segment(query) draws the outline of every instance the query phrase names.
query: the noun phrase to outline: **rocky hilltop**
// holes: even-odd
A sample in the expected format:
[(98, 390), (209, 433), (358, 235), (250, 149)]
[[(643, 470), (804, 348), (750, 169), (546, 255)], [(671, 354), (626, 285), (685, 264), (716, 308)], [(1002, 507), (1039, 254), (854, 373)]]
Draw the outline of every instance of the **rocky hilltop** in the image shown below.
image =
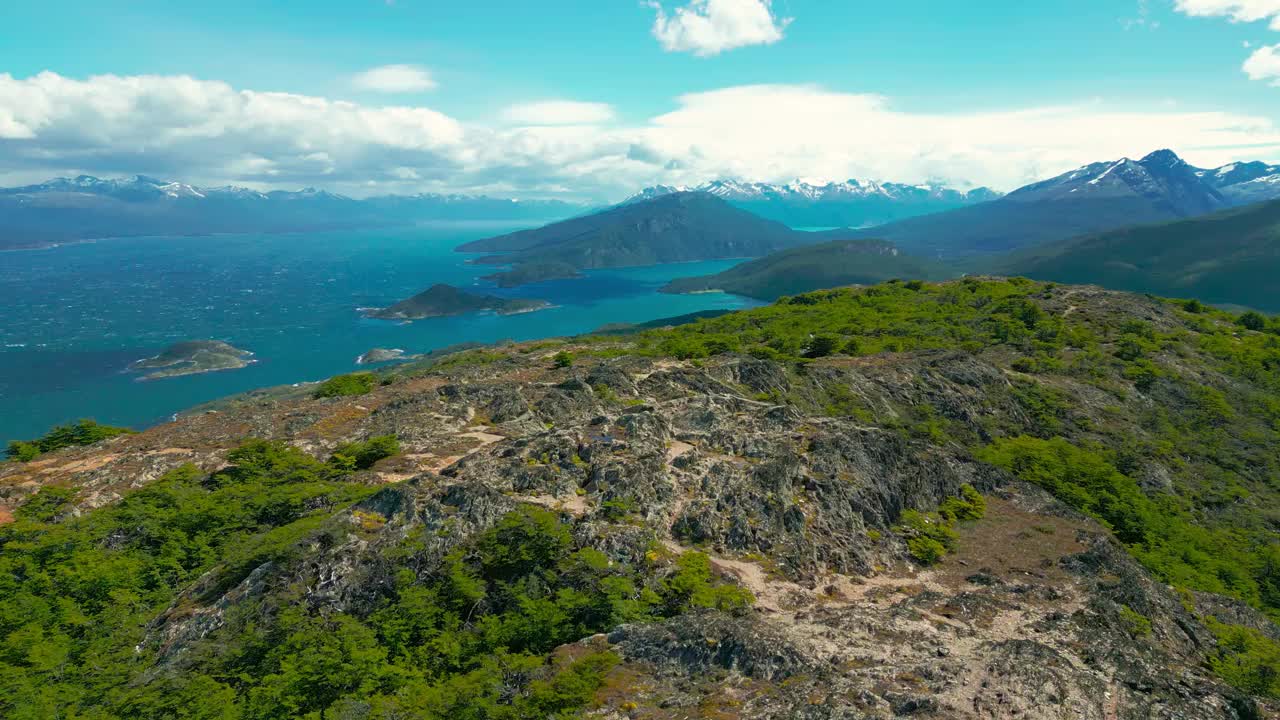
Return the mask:
[(936, 718), (1240, 719), (1275, 717), (1277, 644), (1275, 554), (1277, 358), (1272, 328), (1248, 329), (1223, 312), (1091, 288), (974, 279), (939, 285), (898, 283), (801, 295), (781, 304), (664, 329), (477, 349), (392, 368), (364, 381), (257, 392), (143, 432), (0, 466), (0, 498), (15, 521), (0, 527), (0, 582), (16, 611), (0, 615), (0, 632), (10, 639), (0, 680), (2, 714), (173, 717), (173, 708), (206, 708), (209, 717), (476, 718)]

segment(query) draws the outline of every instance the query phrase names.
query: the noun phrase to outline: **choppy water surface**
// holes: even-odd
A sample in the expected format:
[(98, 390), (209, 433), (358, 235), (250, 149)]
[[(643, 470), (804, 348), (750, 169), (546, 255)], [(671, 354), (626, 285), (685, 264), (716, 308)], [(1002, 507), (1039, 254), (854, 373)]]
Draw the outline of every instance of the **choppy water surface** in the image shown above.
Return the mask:
[[(394, 347), (417, 353), (466, 341), (488, 342), (581, 333), (611, 322), (637, 322), (708, 309), (744, 307), (752, 301), (720, 294), (664, 295), (655, 291), (671, 278), (719, 272), (737, 261), (718, 261), (591, 272), (586, 279), (553, 281), (502, 291), (477, 278), (493, 268), (466, 264), (469, 257), (452, 251), (460, 242), (518, 229), (510, 224), (468, 223), (393, 230), (307, 234), (121, 239), (42, 250), (0, 253), (0, 441), (37, 436), (54, 424), (82, 417), (135, 426), (149, 425), (192, 405), (253, 388), (318, 379), (354, 369), (354, 358), (372, 347)], [(388, 305), (438, 282), (492, 294), (543, 298), (557, 305), (552, 309), (514, 316), (474, 315), (397, 324), (360, 318), (356, 308)], [(245, 369), (145, 382), (122, 371), (131, 361), (153, 355), (174, 341), (215, 338), (254, 352), (259, 362)]]

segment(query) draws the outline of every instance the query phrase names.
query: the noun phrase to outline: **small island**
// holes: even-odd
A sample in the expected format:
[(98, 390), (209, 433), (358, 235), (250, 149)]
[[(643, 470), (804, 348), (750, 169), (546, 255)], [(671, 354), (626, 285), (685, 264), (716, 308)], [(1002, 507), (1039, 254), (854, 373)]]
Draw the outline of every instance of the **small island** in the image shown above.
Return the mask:
[(359, 356), (356, 360), (357, 365), (375, 364), (396, 361), (404, 361), (416, 359), (421, 357), (421, 355), (409, 355), (402, 349), (373, 348)]
[(552, 262), (543, 262), (521, 263), (509, 270), (482, 276), (481, 279), (494, 282), (498, 287), (505, 288), (515, 287), (526, 284), (545, 281), (563, 279), (577, 279), (584, 276), (572, 264), (565, 262)]
[(530, 312), (550, 307), (550, 303), (543, 300), (517, 298), (510, 299), (489, 295), (472, 294), (445, 284), (436, 284), (421, 293), (386, 308), (364, 310), (365, 316), (376, 319), (409, 321), (435, 317), (452, 316), (484, 311), (492, 311), (502, 315)]
[(254, 362), (252, 352), (240, 349), (221, 341), (207, 340), (181, 342), (171, 345), (158, 355), (136, 361), (129, 366), (130, 371), (151, 371), (139, 379), (150, 380), (242, 368)]

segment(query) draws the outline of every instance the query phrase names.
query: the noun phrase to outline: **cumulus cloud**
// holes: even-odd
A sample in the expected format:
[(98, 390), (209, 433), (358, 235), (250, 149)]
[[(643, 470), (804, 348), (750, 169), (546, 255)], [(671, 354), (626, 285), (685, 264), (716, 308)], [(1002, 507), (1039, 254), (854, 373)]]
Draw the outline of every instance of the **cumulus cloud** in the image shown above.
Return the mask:
[(772, 0), (691, 0), (687, 6), (678, 8), (670, 16), (658, 1), (649, 4), (658, 12), (651, 32), (665, 50), (673, 52), (690, 52), (698, 56), (712, 56), (731, 49), (753, 45), (768, 45), (780, 41), (791, 19), (780, 19), (774, 15), (771, 5)]
[(444, 191), (618, 199), (649, 183), (690, 184), (721, 177), (760, 181), (874, 179), (912, 182), (931, 178), (1008, 189), (1091, 162), (1172, 146), (1196, 164), (1213, 165), (1277, 153), (1280, 131), (1270, 118), (1217, 112), (1192, 112), (1160, 105), (1137, 110), (1110, 108), (1093, 102), (992, 112), (916, 113), (897, 109), (889, 98), (794, 85), (741, 86), (680, 96), (671, 111), (640, 122), (618, 122), (609, 106), (565, 101), (511, 107), (493, 123), (466, 123), (425, 107), (373, 106), (303, 95), (258, 92), (183, 76), (98, 76), (80, 80), (46, 72), (28, 78), (0, 77), (0, 183), (36, 181), (60, 174), (125, 175), (139, 173), (206, 184), (232, 183), (285, 188), (314, 185), (355, 195), (394, 192)]
[(1280, 143), (1280, 131), (1270, 119), (1214, 112), (1184, 112), (1162, 107), (1141, 111), (1110, 109), (1095, 103), (964, 113), (910, 113), (895, 109), (887, 98), (874, 95), (839, 93), (812, 86), (763, 86), (733, 88), (682, 96), (679, 109), (654, 119), (644, 131), (645, 142), (659, 158), (696, 158), (686, 174), (752, 178), (834, 180), (852, 177), (906, 180), (941, 178), (1009, 189), (1092, 161), (1143, 154), (1159, 147), (1175, 147), (1195, 162), (1216, 164), (1236, 159), (1239, 152), (1266, 152), (1254, 146)]
[(1243, 65), (1244, 72), (1253, 80), (1264, 80), (1269, 81), (1274, 85), (1280, 84), (1280, 45), (1261, 46), (1253, 52)]
[(443, 169), (465, 160), (464, 127), (454, 119), (429, 109), (414, 107), (372, 107), (311, 96), (234, 89), (226, 83), (181, 76), (95, 76), (83, 81), (45, 72), (22, 80), (0, 73), (0, 163), (13, 168), (69, 168), (103, 173), (136, 171), (184, 177), (219, 174), (260, 181), (308, 181), (337, 174), (349, 177), (361, 174), (379, 175), (388, 161), (405, 157)]
[(1280, 30), (1280, 0), (1175, 0), (1175, 9), (1190, 16), (1197, 17), (1225, 17), (1235, 22), (1252, 22), (1262, 20), (1270, 20), (1271, 28)]
[(417, 66), (404, 64), (393, 64), (373, 68), (357, 74), (352, 79), (353, 86), (361, 90), (384, 93), (402, 93), (419, 92), (433, 89), (438, 85), (426, 69)]
[(602, 103), (567, 101), (544, 101), (513, 105), (504, 109), (500, 117), (508, 123), (519, 125), (588, 125), (609, 122), (615, 118), (615, 111), (610, 105)]

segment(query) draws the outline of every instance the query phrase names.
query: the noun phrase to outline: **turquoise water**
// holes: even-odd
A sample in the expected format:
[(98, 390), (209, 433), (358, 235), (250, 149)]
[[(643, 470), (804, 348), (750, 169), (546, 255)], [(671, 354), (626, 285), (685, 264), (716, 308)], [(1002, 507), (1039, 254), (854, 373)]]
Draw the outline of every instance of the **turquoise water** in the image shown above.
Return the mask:
[[(662, 295), (655, 290), (672, 278), (719, 272), (737, 261), (719, 261), (590, 272), (586, 279), (553, 281), (503, 291), (477, 278), (493, 269), (465, 263), (470, 256), (452, 252), (459, 243), (520, 228), (512, 224), (466, 223), (393, 230), (307, 234), (121, 239), (34, 251), (0, 253), (0, 305), (6, 310), (0, 323), (0, 441), (38, 436), (54, 424), (83, 417), (138, 427), (156, 423), (189, 406), (253, 388), (314, 380), (353, 370), (355, 357), (373, 347), (401, 348), (413, 354), (468, 341), (518, 340), (585, 332), (611, 322), (638, 322), (708, 309), (745, 307), (752, 301), (722, 294)], [(552, 301), (554, 309), (505, 317), (489, 314), (431, 319), (405, 324), (363, 319), (356, 308), (386, 306), (438, 282), (510, 297), (534, 297)], [(143, 382), (124, 370), (131, 361), (153, 355), (176, 340), (216, 338), (256, 353), (257, 362), (245, 369)]]

